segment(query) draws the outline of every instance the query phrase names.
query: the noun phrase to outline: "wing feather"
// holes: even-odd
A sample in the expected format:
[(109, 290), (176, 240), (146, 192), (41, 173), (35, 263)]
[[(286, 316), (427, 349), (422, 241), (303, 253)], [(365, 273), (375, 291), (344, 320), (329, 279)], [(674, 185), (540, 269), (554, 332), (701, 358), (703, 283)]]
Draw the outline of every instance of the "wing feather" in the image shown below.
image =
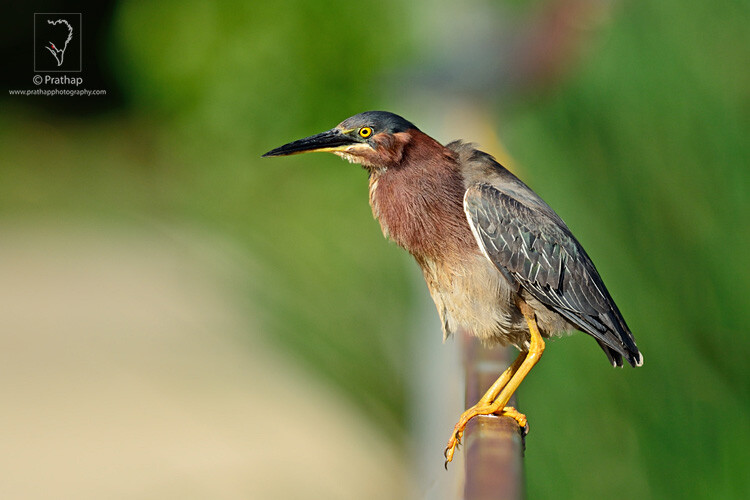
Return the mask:
[(635, 366), (642, 364), (642, 358), (631, 333), (589, 257), (564, 223), (549, 209), (533, 209), (515, 197), (501, 191), (492, 185), (481, 183), (469, 187), (464, 198), (464, 209), (477, 241), (487, 258), (510, 280), (523, 288), (541, 302), (596, 339), (613, 364), (622, 366), (622, 356)]

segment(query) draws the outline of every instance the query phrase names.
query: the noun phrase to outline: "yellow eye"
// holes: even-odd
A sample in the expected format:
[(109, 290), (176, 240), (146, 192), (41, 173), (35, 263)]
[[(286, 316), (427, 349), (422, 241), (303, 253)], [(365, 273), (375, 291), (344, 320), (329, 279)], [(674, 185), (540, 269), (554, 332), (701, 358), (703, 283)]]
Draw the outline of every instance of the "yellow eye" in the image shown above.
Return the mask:
[(372, 135), (373, 131), (370, 127), (363, 127), (358, 132), (361, 137), (366, 138), (367, 138)]

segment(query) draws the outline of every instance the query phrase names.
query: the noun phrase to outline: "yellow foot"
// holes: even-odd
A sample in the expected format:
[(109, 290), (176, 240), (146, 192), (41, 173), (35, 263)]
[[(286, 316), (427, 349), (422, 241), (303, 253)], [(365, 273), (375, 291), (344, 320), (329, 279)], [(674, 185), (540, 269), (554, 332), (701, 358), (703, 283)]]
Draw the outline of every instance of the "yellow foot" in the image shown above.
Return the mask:
[(513, 407), (504, 407), (502, 411), (498, 414), (501, 416), (506, 416), (514, 419), (518, 424), (524, 436), (528, 434), (529, 428), (527, 417), (523, 414), (519, 412)]
[(527, 417), (523, 414), (519, 412), (513, 407), (505, 407), (497, 412), (490, 403), (490, 405), (475, 406), (465, 411), (461, 416), (458, 422), (454, 427), (453, 433), (444, 452), (446, 469), (449, 462), (451, 462), (456, 450), (461, 443), (465, 428), (469, 421), (474, 417), (480, 415), (492, 415), (505, 416), (515, 419), (525, 437), (529, 430)]

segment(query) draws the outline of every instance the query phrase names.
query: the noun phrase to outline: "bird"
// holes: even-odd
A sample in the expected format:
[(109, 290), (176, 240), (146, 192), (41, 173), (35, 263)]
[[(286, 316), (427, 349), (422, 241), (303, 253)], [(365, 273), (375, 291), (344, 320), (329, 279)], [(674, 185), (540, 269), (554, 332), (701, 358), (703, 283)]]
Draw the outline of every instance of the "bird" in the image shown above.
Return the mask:
[(330, 152), (362, 167), (369, 173), (369, 203), (384, 235), (409, 252), (420, 267), (441, 321), (444, 340), (463, 328), (488, 345), (514, 345), (521, 353), (476, 403), (461, 414), (444, 451), (446, 469), (460, 443), (468, 421), (479, 415), (504, 415), (515, 419), (524, 433), (529, 430), (526, 416), (507, 403), (545, 350), (545, 339), (576, 329), (594, 337), (613, 367), (623, 367), (623, 359), (635, 368), (644, 362), (631, 332), (588, 254), (562, 219), (542, 198), (489, 154), (460, 139), (443, 145), (400, 116), (386, 111), (368, 111), (350, 117), (332, 129), (270, 150), (262, 157), (276, 157), (312, 152)]

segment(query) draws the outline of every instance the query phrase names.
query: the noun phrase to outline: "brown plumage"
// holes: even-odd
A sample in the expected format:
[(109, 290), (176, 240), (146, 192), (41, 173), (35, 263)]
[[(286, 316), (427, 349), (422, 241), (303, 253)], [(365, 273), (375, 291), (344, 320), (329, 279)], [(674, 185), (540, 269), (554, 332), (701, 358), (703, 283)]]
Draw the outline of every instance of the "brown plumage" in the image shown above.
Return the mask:
[(367, 112), (349, 118), (330, 131), (287, 144), (263, 156), (277, 156), (312, 151), (330, 151), (369, 170), (369, 203), (386, 236), (411, 253), (419, 264), (442, 321), (444, 338), (463, 327), (488, 344), (513, 344), (522, 354), (475, 406), (464, 412), (447, 447), (446, 458), (450, 462), (467, 421), (478, 414), (505, 414), (525, 425), (526, 419), (514, 409), (506, 407), (507, 401), (544, 350), (543, 338), (579, 328), (595, 338), (614, 366), (622, 366), (623, 358), (636, 367), (644, 362), (632, 335), (587, 254), (558, 215), (540, 197), (488, 154), (458, 140), (445, 147), (399, 116), (384, 112)]
[(417, 258), (448, 259), (467, 252), (476, 252), (478, 248), (467, 222), (463, 209), (462, 201), (465, 188), (454, 153), (420, 131), (413, 130), (400, 135), (393, 149), (401, 149), (401, 161), (397, 164), (386, 168), (369, 166), (370, 203), (374, 215), (380, 223), (385, 236), (391, 238)]

